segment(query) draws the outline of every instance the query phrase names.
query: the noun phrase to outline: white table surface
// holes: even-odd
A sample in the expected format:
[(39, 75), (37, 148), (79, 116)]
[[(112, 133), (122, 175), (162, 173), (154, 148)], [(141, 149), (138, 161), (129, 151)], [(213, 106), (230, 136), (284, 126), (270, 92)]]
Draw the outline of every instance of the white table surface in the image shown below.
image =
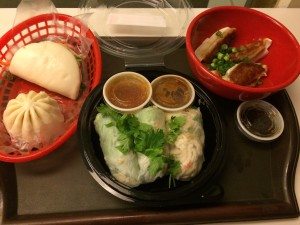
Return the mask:
[[(300, 27), (299, 23), (300, 19), (300, 8), (262, 8), (264, 9), (257, 9), (271, 16), (279, 21), (283, 24), (292, 32), (300, 43)], [(16, 11), (16, 9), (8, 8), (0, 8), (0, 37), (12, 27)], [(221, 223), (224, 224), (231, 224), (240, 225), (240, 224), (251, 225), (300, 225), (300, 217), (294, 219), (269, 220), (265, 221), (247, 222)], [(298, 77), (295, 82), (288, 87), (287, 90), (292, 101), (297, 114), (298, 121), (300, 117), (300, 77)], [(295, 186), (295, 190), (298, 202), (300, 208), (300, 164), (299, 162), (296, 171)], [(77, 9), (65, 8), (63, 9), (58, 9), (58, 12), (67, 14), (72, 15), (77, 15), (81, 12)], [(200, 12), (206, 9), (193, 9), (193, 15), (196, 15)]]

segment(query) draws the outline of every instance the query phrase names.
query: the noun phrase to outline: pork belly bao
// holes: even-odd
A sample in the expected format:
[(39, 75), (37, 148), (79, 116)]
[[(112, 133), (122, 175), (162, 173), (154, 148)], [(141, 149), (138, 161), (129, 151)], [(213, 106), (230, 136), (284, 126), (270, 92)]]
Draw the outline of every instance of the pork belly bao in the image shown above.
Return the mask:
[(261, 78), (267, 76), (267, 66), (256, 62), (258, 61), (268, 54), (268, 48), (272, 45), (272, 40), (268, 38), (262, 38), (240, 46), (232, 47), (231, 43), (237, 35), (235, 28), (225, 27), (214, 33), (203, 41), (201, 45), (196, 49), (195, 53), (200, 62), (205, 63), (212, 72), (223, 79), (236, 84), (246, 86), (256, 86), (261, 84), (262, 82)]
[(133, 114), (123, 114), (115, 111), (102, 103), (98, 108), (98, 113), (94, 121), (95, 129), (99, 136), (102, 152), (107, 165), (113, 177), (118, 181), (130, 187), (135, 187), (139, 185), (152, 182), (161, 177), (168, 176), (173, 179), (184, 180), (190, 180), (200, 172), (204, 158), (203, 154), (204, 140), (204, 133), (202, 123), (202, 116), (199, 109), (188, 108), (183, 111), (174, 113), (167, 113), (155, 106), (151, 106), (144, 108)]

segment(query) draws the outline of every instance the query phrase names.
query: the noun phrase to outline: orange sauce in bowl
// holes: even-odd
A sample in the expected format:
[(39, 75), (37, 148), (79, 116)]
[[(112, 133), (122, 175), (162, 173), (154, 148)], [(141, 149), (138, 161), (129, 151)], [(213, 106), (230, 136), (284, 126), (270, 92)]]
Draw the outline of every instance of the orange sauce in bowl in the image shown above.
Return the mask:
[(177, 76), (166, 76), (161, 78), (152, 84), (153, 93), (152, 98), (156, 103), (164, 107), (171, 108), (178, 108), (188, 104), (192, 97), (192, 91), (190, 86), (185, 79), (181, 78)]
[(130, 73), (124, 74), (126, 75), (116, 77), (109, 82), (106, 87), (105, 92), (107, 99), (114, 105), (120, 108), (129, 109), (137, 107), (144, 103), (148, 99), (150, 91), (149, 92), (149, 87), (146, 81), (139, 77)]

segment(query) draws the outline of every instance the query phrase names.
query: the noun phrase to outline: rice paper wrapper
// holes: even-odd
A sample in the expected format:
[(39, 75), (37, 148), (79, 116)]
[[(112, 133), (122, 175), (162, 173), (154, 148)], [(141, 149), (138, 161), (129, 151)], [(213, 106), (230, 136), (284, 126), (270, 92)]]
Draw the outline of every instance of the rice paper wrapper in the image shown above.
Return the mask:
[[(155, 181), (158, 177), (162, 177), (166, 170), (159, 171), (156, 175), (151, 175), (148, 170), (150, 163), (149, 158), (145, 155), (141, 153), (135, 153), (134, 151), (130, 151), (126, 153), (122, 153), (117, 147), (121, 144), (118, 140), (120, 136), (120, 133), (116, 127), (117, 126), (107, 126), (107, 124), (112, 124), (113, 121), (108, 117), (103, 117), (101, 113), (98, 113), (94, 122), (95, 128), (98, 134), (100, 139), (100, 143), (104, 157), (106, 163), (109, 168), (111, 173), (115, 179), (124, 184), (130, 187), (135, 187), (141, 184), (148, 183)], [(148, 124), (152, 126), (156, 129), (165, 129), (165, 116), (164, 112), (159, 109), (155, 107), (148, 107), (138, 112), (136, 115), (140, 122)]]
[(201, 169), (204, 161), (204, 154), (203, 152), (205, 136), (203, 128), (202, 115), (199, 108), (189, 108), (183, 111), (166, 113), (166, 123), (168, 124), (172, 117), (176, 117), (180, 116), (186, 118), (186, 122), (181, 129), (181, 132), (174, 143), (169, 145), (169, 154), (173, 156), (175, 160), (179, 161), (181, 166), (180, 172), (176, 175), (175, 179), (186, 181), (191, 179), (197, 175)]

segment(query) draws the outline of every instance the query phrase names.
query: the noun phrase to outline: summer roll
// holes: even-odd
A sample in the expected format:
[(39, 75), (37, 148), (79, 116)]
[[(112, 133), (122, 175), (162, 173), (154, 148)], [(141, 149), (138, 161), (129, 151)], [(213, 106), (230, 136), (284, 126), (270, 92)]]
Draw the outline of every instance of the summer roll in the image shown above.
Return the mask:
[(132, 151), (130, 151), (125, 154), (121, 152), (117, 147), (120, 146), (120, 142), (119, 138), (121, 134), (120, 133), (116, 126), (108, 126), (114, 121), (109, 117), (105, 117), (100, 113), (98, 113), (94, 121), (95, 129), (99, 136), (101, 148), (104, 156), (105, 161), (110, 170), (110, 171), (114, 178), (120, 182), (131, 187), (138, 186), (140, 183), (138, 177), (140, 169), (139, 167), (137, 155)]
[[(165, 163), (160, 163), (156, 164), (158, 160), (162, 159), (161, 155), (150, 157), (145, 154), (144, 153), (133, 148), (126, 152), (122, 152), (119, 148), (121, 144), (122, 134), (116, 126), (115, 121), (110, 117), (99, 112), (94, 121), (95, 128), (100, 138), (100, 143), (106, 164), (109, 168), (111, 173), (116, 180), (130, 187), (135, 187), (144, 183), (149, 183), (164, 175), (166, 167)], [(141, 136), (148, 132), (148, 129), (154, 132), (161, 130), (162, 134), (165, 129), (165, 115), (163, 111), (155, 107), (149, 107), (141, 110), (134, 115), (138, 120), (145, 132), (141, 132)], [(155, 173), (151, 170), (148, 169), (153, 167), (154, 162)], [(147, 141), (141, 142), (146, 145)]]
[[(185, 181), (189, 180), (198, 174), (202, 167), (204, 160), (204, 154), (203, 152), (205, 136), (204, 132), (203, 127), (202, 115), (199, 108), (190, 108), (179, 112), (172, 112), (166, 113), (166, 124), (169, 124), (172, 118), (179, 117), (184, 118), (185, 122), (181, 129), (180, 133), (176, 139), (174, 143), (169, 144), (169, 154), (174, 157), (174, 159), (180, 162), (180, 169), (175, 176), (176, 179)], [(169, 128), (167, 126), (167, 131)]]
[[(138, 118), (139, 122), (152, 126), (155, 130), (159, 129), (164, 131), (165, 129), (165, 116), (164, 112), (156, 107), (152, 106), (143, 109), (137, 113), (136, 114), (137, 119)], [(140, 182), (143, 183), (149, 183), (155, 181), (158, 177), (163, 177), (166, 171), (165, 170), (167, 165), (164, 162), (164, 166), (155, 174), (151, 174), (148, 169), (151, 162), (149, 158), (145, 155), (140, 153), (137, 153), (138, 161), (140, 169), (139, 178)], [(164, 154), (166, 154), (165, 147), (164, 149)]]

